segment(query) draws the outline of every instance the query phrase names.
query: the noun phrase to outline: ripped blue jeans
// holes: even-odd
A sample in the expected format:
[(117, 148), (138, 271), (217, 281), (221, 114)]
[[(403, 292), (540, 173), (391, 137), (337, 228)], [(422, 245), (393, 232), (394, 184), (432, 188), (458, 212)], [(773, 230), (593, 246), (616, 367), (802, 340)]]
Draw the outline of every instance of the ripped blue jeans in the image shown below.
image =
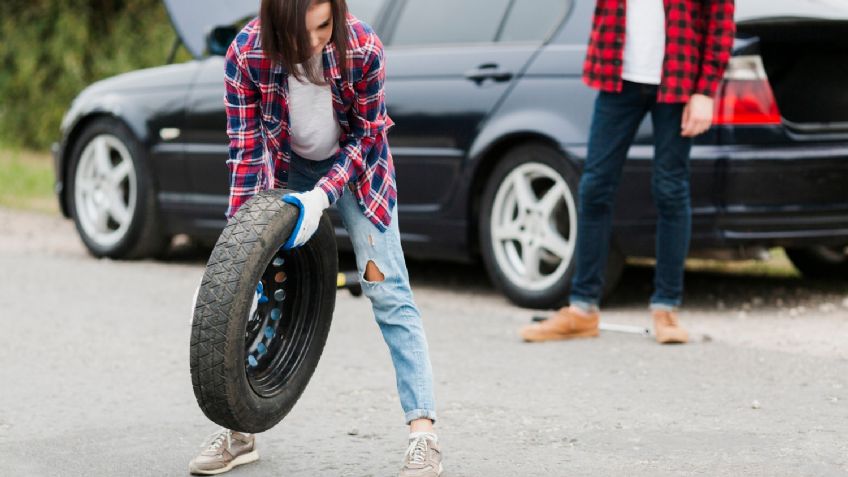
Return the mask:
[[(395, 369), (398, 392), (407, 423), (424, 418), (436, 421), (432, 372), (427, 342), (420, 313), (414, 301), (401, 244), (396, 206), (394, 210), (391, 225), (387, 231), (381, 232), (362, 212), (352, 192), (346, 188), (344, 193), (335, 205), (353, 244), (358, 271), (364, 294), (370, 299), (374, 315), (390, 352)], [(298, 192), (310, 191), (333, 165), (333, 159), (314, 161), (292, 155), (289, 171), (288, 188)], [(369, 282), (364, 278), (368, 262), (373, 262), (384, 276), (383, 282)]]

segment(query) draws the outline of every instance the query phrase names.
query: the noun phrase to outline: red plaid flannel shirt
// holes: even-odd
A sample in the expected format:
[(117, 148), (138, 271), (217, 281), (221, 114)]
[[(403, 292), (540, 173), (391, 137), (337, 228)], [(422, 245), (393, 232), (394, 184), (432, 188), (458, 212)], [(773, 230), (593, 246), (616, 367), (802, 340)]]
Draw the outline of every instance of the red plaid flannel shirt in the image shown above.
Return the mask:
[[(729, 58), (735, 35), (734, 10), (734, 0), (664, 0), (666, 16), (666, 43), (661, 82), (656, 100), (667, 103), (687, 102), (692, 94), (702, 94), (713, 98), (722, 79)], [(597, 0), (589, 46), (584, 66), (583, 80), (587, 85), (608, 92), (620, 92), (622, 88), (622, 75), (626, 20), (626, 0)]]
[[(331, 204), (337, 202), (348, 183), (365, 216), (383, 232), (389, 227), (396, 198), (395, 172), (386, 134), (393, 123), (386, 111), (384, 91), (385, 70), (383, 44), (372, 29), (351, 15), (347, 22), (349, 30), (348, 71), (344, 79), (338, 66), (339, 59), (335, 47), (330, 43), (323, 52), (324, 75), (331, 87), (334, 107), (342, 132), (340, 147), (334, 166), (317, 184), (327, 195)], [(285, 187), (288, 181), (288, 169), (291, 157), (291, 135), (287, 100), (288, 90), (287, 73), (282, 66), (268, 59), (261, 48), (259, 19), (255, 19), (246, 25), (231, 45), (226, 57), (225, 103), (228, 120), (227, 130), (230, 140), (228, 165), (230, 172), (230, 196), (227, 217), (232, 217), (241, 205), (260, 190)]]

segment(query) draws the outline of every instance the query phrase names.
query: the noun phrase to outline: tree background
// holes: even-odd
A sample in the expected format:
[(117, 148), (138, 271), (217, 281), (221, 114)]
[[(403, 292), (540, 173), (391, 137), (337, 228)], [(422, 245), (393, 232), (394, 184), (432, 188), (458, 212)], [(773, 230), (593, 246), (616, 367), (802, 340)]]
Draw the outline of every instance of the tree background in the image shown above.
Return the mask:
[[(161, 0), (1, 0), (0, 5), (0, 144), (9, 147), (44, 149), (59, 138), (59, 128), (62, 116), (75, 96), (88, 85), (100, 79), (136, 69), (166, 64), (177, 37)], [(186, 61), (191, 57), (180, 47), (176, 61)]]

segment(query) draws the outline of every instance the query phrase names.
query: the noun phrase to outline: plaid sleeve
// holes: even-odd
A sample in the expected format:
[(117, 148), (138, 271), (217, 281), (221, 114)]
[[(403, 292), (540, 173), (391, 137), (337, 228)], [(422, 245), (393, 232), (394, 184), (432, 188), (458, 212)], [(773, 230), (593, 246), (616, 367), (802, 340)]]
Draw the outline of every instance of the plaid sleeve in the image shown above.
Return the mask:
[(230, 47), (226, 56), (225, 79), (225, 95), (224, 100), (227, 117), (227, 133), (229, 137), (229, 155), (227, 163), (230, 175), (229, 206), (226, 214), (228, 218), (232, 217), (245, 202), (258, 192), (266, 188), (267, 178), (264, 173), (264, 148), (262, 138), (260, 119), (260, 93), (252, 79), (236, 40)]
[(730, 55), (735, 35), (734, 8), (734, 0), (711, 0), (709, 6), (705, 38), (699, 75), (696, 85), (695, 93), (714, 97), (724, 74)]
[(355, 102), (349, 113), (350, 131), (342, 142), (333, 168), (315, 185), (325, 191), (331, 204), (335, 203), (341, 196), (346, 185), (365, 171), (365, 160), (380, 135), (386, 130), (387, 124), (384, 87), (385, 71), (383, 46), (376, 34), (371, 34), (363, 47), (365, 51), (362, 64), (362, 78), (354, 84), (356, 97)]

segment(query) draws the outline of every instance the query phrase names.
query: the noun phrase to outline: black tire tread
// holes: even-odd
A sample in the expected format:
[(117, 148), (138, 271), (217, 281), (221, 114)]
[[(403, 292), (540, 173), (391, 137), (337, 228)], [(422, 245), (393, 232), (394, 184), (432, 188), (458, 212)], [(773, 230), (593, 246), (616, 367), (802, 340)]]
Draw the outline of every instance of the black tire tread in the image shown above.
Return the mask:
[[(296, 208), (281, 201), (282, 190), (272, 190), (258, 193), (241, 207), (222, 232), (212, 252), (200, 287), (192, 325), (190, 355), (190, 367), (194, 392), (200, 407), (209, 418), (226, 428), (246, 432), (261, 432), (266, 426), (263, 419), (248, 417), (256, 412), (248, 407), (243, 395), (245, 389), (231, 377), (240, 370), (233, 369), (231, 354), (243, 355), (243, 331), (229, 325), (232, 310), (252, 296), (244, 291), (255, 286), (246, 270), (257, 266), (270, 247), (272, 251), (282, 243), (279, 237), (287, 237), (293, 228), (298, 213)], [(332, 227), (326, 214), (316, 235), (332, 233)], [(318, 357), (326, 342), (326, 333), (319, 333), (313, 346), (319, 346)], [(285, 406), (284, 415), (293, 406), (302, 393), (302, 388)], [(333, 288), (329, 309), (329, 317), (331, 318), (335, 294)], [(325, 270), (331, 275), (334, 282), (336, 270)], [(282, 230), (274, 231), (274, 225), (281, 224)], [(306, 378), (307, 382), (314, 369), (314, 363)], [(333, 245), (333, 258), (336, 252)]]

